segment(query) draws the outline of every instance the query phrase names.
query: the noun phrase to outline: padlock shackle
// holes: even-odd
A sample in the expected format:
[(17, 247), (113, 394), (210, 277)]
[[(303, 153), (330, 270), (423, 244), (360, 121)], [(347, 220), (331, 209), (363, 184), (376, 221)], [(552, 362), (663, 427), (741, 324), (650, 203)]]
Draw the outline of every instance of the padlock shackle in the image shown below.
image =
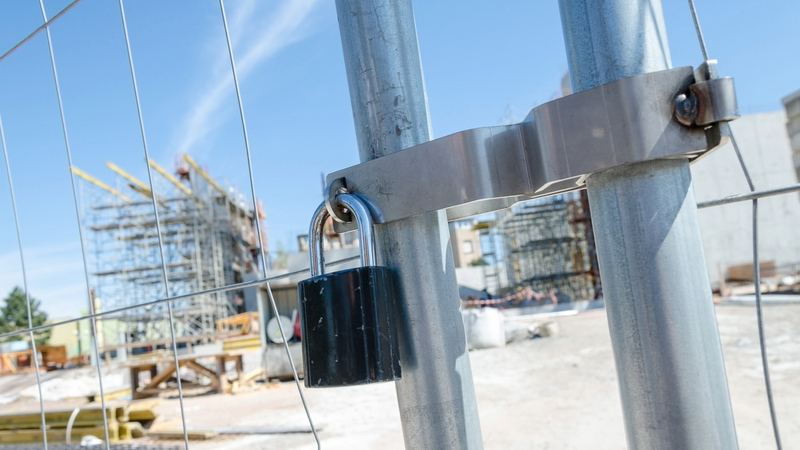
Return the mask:
[[(338, 194), (335, 199), (348, 209), (355, 218), (359, 233), (361, 262), (362, 266), (372, 266), (376, 264), (376, 257), (373, 227), (373, 219), (370, 211), (363, 201), (353, 194)], [(326, 207), (326, 202), (323, 201), (314, 213), (309, 231), (309, 249), (311, 276), (315, 277), (324, 274), (324, 225), (330, 215)]]
[(308, 237), (309, 241), (308, 246), (309, 252), (311, 277), (315, 277), (324, 273), (324, 262), (323, 245), (324, 241), (323, 236), (325, 223), (329, 216), (329, 213), (326, 207), (324, 200), (314, 213), (309, 229)]
[(359, 238), (361, 261), (363, 267), (377, 265), (374, 232), (374, 224), (371, 212), (364, 202), (360, 198), (353, 194), (339, 194), (336, 198), (338, 202), (345, 206), (355, 218), (359, 234)]

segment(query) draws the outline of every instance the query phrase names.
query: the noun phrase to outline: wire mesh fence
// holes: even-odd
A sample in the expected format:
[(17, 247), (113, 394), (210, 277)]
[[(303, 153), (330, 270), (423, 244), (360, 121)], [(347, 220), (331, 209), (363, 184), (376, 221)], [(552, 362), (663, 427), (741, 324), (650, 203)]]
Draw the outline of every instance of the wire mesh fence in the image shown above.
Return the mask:
[[(185, 447), (176, 445), (142, 444), (113, 444), (109, 447), (113, 450), (179, 450)], [(58, 444), (51, 444), (48, 448), (52, 450), (76, 450), (95, 449), (108, 448), (104, 444), (86, 445), (76, 444), (72, 445)], [(37, 450), (42, 448), (40, 444), (13, 444), (3, 446), (3, 450)]]
[[(39, 0), (42, 24), (0, 56), (1, 62), (43, 31), (46, 36), (67, 165), (63, 169), (69, 174), (79, 236), (88, 313), (76, 318), (39, 325), (33, 323), (32, 299), (28, 297), (28, 273), (31, 269), (26, 262), (11, 163), (1, 119), (0, 131), (26, 297), (27, 327), (0, 334), (0, 341), (25, 335), (29, 340), (39, 393), (41, 444), (46, 449), (78, 448), (48, 442), (46, 416), (35, 333), (76, 322), (89, 321), (91, 353), (96, 370), (102, 411), (107, 409), (102, 357), (111, 350), (102, 345), (102, 321), (115, 319), (123, 323), (126, 339), (142, 342), (163, 341), (174, 368), (183, 366), (181, 338), (188, 336), (200, 341), (214, 333), (216, 319), (228, 315), (231, 302), (245, 289), (264, 286), (272, 312), (276, 317), (280, 314), (269, 283), (308, 273), (307, 269), (270, 276), (261, 212), (257, 202), (256, 171), (253, 167), (244, 109), (228, 22), (223, 1), (219, 0), (219, 13), (225, 36), (244, 143), (252, 207), (240, 202), (241, 197), (216, 184), (188, 155), (184, 167), (191, 186), (165, 172), (150, 156), (143, 111), (134, 65), (134, 58), (123, 1), (119, 0), (120, 26), (125, 38), (126, 56), (130, 71), (131, 94), (135, 103), (147, 180), (142, 183), (120, 169), (115, 171), (144, 198), (133, 199), (124, 194), (122, 185), (110, 186), (96, 180), (73, 164), (67, 123), (69, 114), (63, 102), (50, 26), (74, 8), (82, 0), (76, 0), (48, 18), (43, 0)], [(781, 446), (770, 378), (762, 311), (761, 278), (759, 261), (758, 198), (800, 192), (800, 185), (761, 190), (756, 189), (732, 131), (726, 127), (751, 192), (697, 204), (700, 209), (747, 201), (752, 201), (752, 237), (755, 301), (764, 378), (777, 448)], [(105, 449), (189, 448), (189, 429), (186, 424), (182, 376), (175, 377), (184, 446), (111, 445), (107, 416), (102, 414)], [(318, 448), (320, 444), (292, 357), (284, 324), (278, 319), (277, 325), (305, 413)], [(259, 274), (254, 280), (242, 281), (237, 271), (222, 262), (232, 259), (242, 266), (249, 265)], [(704, 59), (709, 60), (693, 1), (689, 1)], [(98, 297), (125, 299), (99, 309)], [(359, 257), (348, 257), (326, 264), (335, 266), (356, 261)], [(27, 446), (19, 444), (8, 449), (41, 448), (38, 444)], [(138, 286), (133, 292), (126, 287)]]
[[(207, 288), (200, 282), (192, 289), (178, 289), (184, 294), (175, 296), (171, 284), (175, 278), (175, 270), (170, 271), (168, 250), (175, 248), (165, 244), (165, 235), (174, 240), (181, 230), (173, 231), (172, 222), (180, 222), (180, 218), (173, 221), (171, 216), (185, 211), (186, 207), (193, 208), (198, 204), (203, 204), (196, 195), (192, 201), (170, 202), (159, 195), (154, 182), (153, 167), (159, 168), (150, 157), (130, 40), (123, 1), (118, 1), (122, 30), (124, 34), (133, 96), (135, 100), (144, 159), (147, 172), (147, 183), (142, 183), (113, 164), (109, 164), (110, 168), (135, 184), (138, 192), (149, 198), (152, 220), (147, 212), (147, 202), (135, 202), (115, 189), (93, 179), (73, 165), (67, 124), (50, 29), (50, 25), (81, 1), (76, 0), (48, 20), (43, 0), (39, 2), (43, 24), (6, 52), (0, 60), (6, 58), (41, 31), (46, 32), (51, 67), (59, 111), (77, 221), (89, 309), (89, 314), (79, 318), (40, 326), (40, 330), (88, 319), (91, 325), (91, 345), (98, 377), (101, 409), (106, 410), (105, 396), (98, 344), (98, 330), (97, 319), (124, 315), (126, 321), (131, 322), (129, 312), (138, 312), (139, 321), (151, 322), (158, 317), (160, 307), (166, 306), (167, 326), (157, 330), (169, 336), (173, 366), (176, 370), (181, 364), (176, 336), (177, 320), (172, 306), (177, 301), (184, 310), (202, 309), (200, 317), (195, 314), (193, 318), (202, 333), (214, 325), (213, 318), (225, 317), (225, 313), (208, 309), (209, 299), (219, 298), (220, 294), (250, 286), (266, 286), (272, 308), (277, 317), (278, 313), (270, 288), (264, 244), (266, 240), (262, 235), (260, 213), (255, 204), (251, 213), (245, 210), (234, 211), (233, 218), (242, 218), (248, 215), (254, 216), (255, 236), (250, 236), (250, 245), (260, 251), (260, 261), (253, 257), (249, 263), (262, 266), (263, 279), (245, 283), (230, 283), (231, 277), (226, 277), (220, 255), (213, 255), (214, 251), (205, 250), (206, 254), (213, 253), (203, 260), (211, 260), (213, 288)], [(100, 312), (96, 311), (95, 293), (91, 286), (87, 249), (87, 241), (85, 237), (76, 178), (73, 174), (91, 182), (113, 196), (116, 205), (100, 205), (93, 208), (108, 211), (115, 207), (107, 225), (100, 224), (89, 228), (94, 231), (117, 231), (116, 235), (103, 241), (123, 244), (127, 241), (140, 244), (120, 249), (112, 249), (112, 253), (117, 252), (124, 256), (136, 259), (133, 251), (142, 249), (141, 241), (153, 236), (136, 236), (137, 231), (146, 235), (148, 230), (154, 228), (155, 246), (145, 244), (144, 255), (137, 259), (158, 263), (144, 271), (138, 271), (129, 264), (118, 264), (110, 270), (100, 273), (107, 275), (124, 275), (123, 284), (162, 286), (161, 299), (146, 301), (128, 298), (128, 305)], [(43, 448), (48, 449), (48, 426), (45, 416), (44, 398), (42, 394), (38, 353), (36, 347), (31, 311), (31, 299), (27, 298), (28, 329), (4, 334), (0, 339), (6, 339), (20, 334), (29, 333), (32, 358), (39, 388), (39, 398), (41, 417), (41, 436)], [(223, 1), (219, 0), (219, 5), (226, 38), (231, 66), (239, 107), (253, 201), (257, 198), (256, 194), (249, 143), (233, 53)], [(11, 167), (4, 133), (0, 124), (0, 131), (19, 245), (23, 280), (26, 296), (29, 291), (27, 284), (26, 267)], [(218, 192), (218, 196), (205, 204), (212, 212), (221, 208), (226, 214), (229, 207), (243, 208), (244, 204), (224, 190), (204, 173), (187, 155), (187, 160), (202, 177)], [(278, 321), (280, 335), (284, 343), (295, 381), (313, 433), (320, 445), (304, 399), (282, 324)], [(181, 423), (185, 448), (190, 447), (183, 401), (182, 376), (175, 376), (180, 404)], [(194, 211), (193, 230), (185, 234), (192, 234), (196, 246), (210, 239), (201, 239), (197, 224), (201, 218), (208, 219), (209, 211)], [(110, 449), (109, 421), (104, 413), (102, 419), (105, 447)], [(109, 263), (108, 259), (96, 244), (95, 255), (98, 263)], [(211, 229), (212, 241), (230, 236)], [(203, 250), (195, 246), (196, 260), (200, 260)], [(157, 289), (146, 291), (145, 297), (153, 298)], [(188, 188), (176, 181), (175, 186), (187, 193)], [(185, 322), (180, 331), (191, 330), (192, 326)], [(119, 209), (120, 203), (133, 204), (131, 208)], [(156, 266), (160, 266), (160, 280), (151, 280), (159, 271)], [(223, 247), (230, 250), (230, 246), (216, 245), (218, 253)], [(138, 272), (138, 279), (131, 279), (131, 272)], [(214, 200), (221, 200), (222, 208), (214, 204)], [(227, 301), (217, 301), (215, 305), (227, 305)], [(273, 279), (280, 279), (293, 275), (287, 274)], [(153, 338), (152, 333), (146, 333), (142, 336)], [(204, 267), (195, 267), (197, 272), (202, 272)], [(193, 185), (194, 191), (200, 191), (199, 186)], [(201, 298), (199, 306), (193, 301)], [(175, 180), (160, 170), (171, 181)], [(202, 280), (203, 276), (197, 276), (196, 280)], [(161, 221), (167, 220), (166, 228)], [(260, 243), (253, 246), (253, 241)], [(143, 311), (146, 317), (141, 318)]]

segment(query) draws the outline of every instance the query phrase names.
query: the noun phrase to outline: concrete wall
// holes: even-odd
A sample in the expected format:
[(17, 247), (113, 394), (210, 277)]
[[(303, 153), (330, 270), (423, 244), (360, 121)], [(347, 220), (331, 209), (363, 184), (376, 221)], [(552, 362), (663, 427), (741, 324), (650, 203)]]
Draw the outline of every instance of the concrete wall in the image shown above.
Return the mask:
[[(485, 271), (490, 270), (489, 266), (471, 266), (467, 267), (457, 267), (455, 271), (458, 285), (481, 291), (488, 288), (489, 292), (492, 294), (496, 294), (494, 286), (488, 286)], [(501, 286), (507, 286), (508, 282), (505, 268), (501, 265), (498, 269), (499, 281)]]
[[(793, 162), (792, 152), (786, 126), (787, 118), (784, 111), (745, 116), (733, 122), (732, 126), (757, 190), (788, 186), (798, 182)], [(729, 266), (752, 263), (751, 218), (752, 205), (751, 201), (699, 210), (699, 214), (708, 269), (712, 284), (718, 283), (720, 276)], [(759, 200), (760, 255), (762, 261), (773, 260), (779, 265), (800, 262), (800, 195), (793, 193)], [(692, 170), (695, 194), (698, 202), (750, 191), (733, 149), (729, 144), (694, 164)]]
[(799, 178), (800, 176), (800, 89), (792, 94), (786, 97), (782, 100), (787, 114), (787, 129), (793, 154), (794, 166)]
[(472, 228), (477, 224), (477, 220), (473, 219), (463, 219), (454, 221), (449, 224), (451, 244), (453, 256), (454, 266), (457, 268), (469, 267), (472, 262), (483, 257), (481, 246), (480, 233)]
[(472, 262), (482, 258), (479, 233), (471, 230), (460, 229), (450, 231), (451, 237), (451, 244), (453, 251), (454, 266), (460, 268), (469, 267)]
[[(68, 358), (72, 358), (78, 356), (82, 352), (79, 344), (80, 322), (72, 323), (53, 327), (50, 338), (46, 344), (56, 346), (61, 345), (65, 346)], [(65, 319), (63, 318), (57, 318), (49, 322), (59, 322)], [(85, 321), (88, 325), (88, 321)]]
[(487, 288), (487, 285), (483, 266), (476, 266), (474, 267), (468, 267), (456, 268), (456, 277), (459, 285), (468, 287), (476, 290), (481, 291)]
[[(68, 358), (72, 358), (82, 354), (85, 355), (91, 354), (93, 348), (91, 342), (90, 324), (89, 320), (83, 320), (78, 322), (74, 322), (58, 326), (53, 327), (51, 335), (46, 345), (61, 345), (65, 346)], [(98, 342), (99, 347), (102, 353), (102, 348), (106, 346), (115, 346), (123, 343), (124, 337), (124, 323), (115, 319), (97, 319), (98, 336), (101, 336)], [(61, 322), (67, 318), (57, 318), (47, 322), (50, 323)], [(87, 315), (88, 311), (82, 311), (80, 315)]]

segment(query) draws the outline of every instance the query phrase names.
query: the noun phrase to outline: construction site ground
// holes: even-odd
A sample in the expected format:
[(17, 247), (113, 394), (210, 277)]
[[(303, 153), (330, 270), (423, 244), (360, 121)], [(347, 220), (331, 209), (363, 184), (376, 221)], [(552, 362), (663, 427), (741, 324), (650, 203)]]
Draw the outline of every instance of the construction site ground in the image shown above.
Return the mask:
[[(560, 332), (552, 337), (514, 342), (503, 348), (472, 351), (470, 355), (484, 441), (486, 449), (625, 449), (626, 445), (616, 375), (605, 312), (601, 310), (556, 318)], [(372, 386), (314, 390), (304, 389), (324, 449), (404, 449), (394, 384), (386, 383)], [(762, 449), (775, 448), (761, 366), (755, 311), (753, 305), (716, 305), (740, 449)], [(294, 382), (283, 382), (236, 394), (208, 395), (184, 398), (186, 421), (191, 429), (277, 427), (296, 427), (305, 425), (306, 421)], [(787, 449), (800, 439), (800, 304), (766, 305), (764, 312), (773, 385), (783, 441)], [(192, 450), (275, 449), (316, 449), (311, 434), (283, 434), (279, 435), (225, 435), (206, 441), (191, 442)], [(181, 428), (178, 399), (166, 399), (157, 407), (159, 428)], [(23, 396), (0, 407), (0, 412), (38, 409), (38, 400)], [(66, 408), (76, 402), (46, 402), (48, 408)], [(139, 441), (157, 443), (147, 438)]]

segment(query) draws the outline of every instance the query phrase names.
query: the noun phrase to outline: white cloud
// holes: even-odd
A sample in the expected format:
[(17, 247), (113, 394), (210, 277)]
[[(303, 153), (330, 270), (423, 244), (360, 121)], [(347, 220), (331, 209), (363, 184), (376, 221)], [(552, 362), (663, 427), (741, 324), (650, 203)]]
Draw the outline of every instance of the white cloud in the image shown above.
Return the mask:
[[(274, 3), (251, 0), (239, 5), (233, 13), (227, 11), (230, 18), (229, 26), (240, 83), (260, 64), (272, 57), (285, 47), (302, 39), (307, 35), (307, 31), (303, 25), (319, 0), (287, 0), (272, 15), (262, 14), (261, 9)], [(217, 58), (216, 67), (207, 88), (190, 109), (174, 139), (177, 145), (171, 146), (181, 153), (189, 152), (197, 143), (201, 142), (216, 128), (223, 122), (218, 112), (227, 96), (231, 94), (233, 82), (227, 53)]]

